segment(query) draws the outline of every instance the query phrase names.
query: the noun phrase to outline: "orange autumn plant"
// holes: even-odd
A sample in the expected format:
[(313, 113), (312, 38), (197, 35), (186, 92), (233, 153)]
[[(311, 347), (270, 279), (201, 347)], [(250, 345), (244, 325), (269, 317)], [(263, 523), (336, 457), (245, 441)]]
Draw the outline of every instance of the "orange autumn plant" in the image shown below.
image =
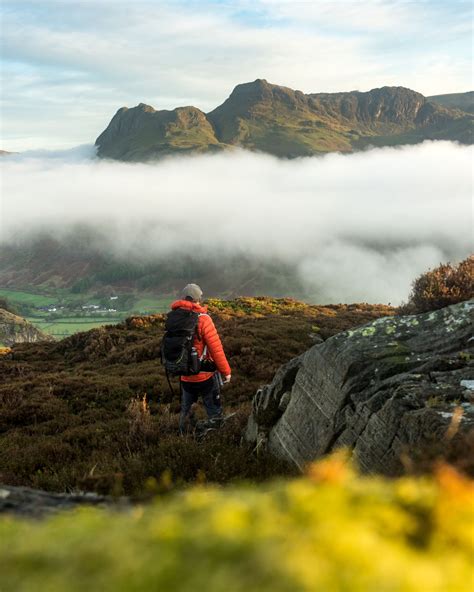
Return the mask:
[(88, 509), (35, 523), (8, 518), (0, 519), (0, 581), (2, 592), (34, 590), (38, 592), (91, 589), (132, 591), (154, 589), (188, 592), (202, 588), (210, 592), (255, 590), (278, 592), (308, 591), (357, 592), (373, 591), (408, 592), (469, 592), (472, 581), (473, 482), (446, 465), (440, 465), (433, 476), (392, 479), (359, 475), (342, 452), (309, 466), (306, 474), (299, 478), (257, 485), (208, 486), (204, 484), (162, 497), (150, 505), (139, 506), (132, 512), (115, 513), (97, 509)]

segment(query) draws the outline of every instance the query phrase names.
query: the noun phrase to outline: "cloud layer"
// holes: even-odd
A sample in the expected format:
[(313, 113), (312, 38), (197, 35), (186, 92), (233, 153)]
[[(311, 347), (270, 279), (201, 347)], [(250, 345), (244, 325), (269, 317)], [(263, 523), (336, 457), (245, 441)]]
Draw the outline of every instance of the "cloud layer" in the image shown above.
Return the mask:
[(44, 229), (65, 238), (78, 223), (94, 229), (98, 249), (143, 262), (183, 253), (225, 262), (226, 256), (240, 254), (262, 260), (276, 260), (293, 267), (306, 286), (308, 295), (321, 301), (344, 301), (399, 302), (408, 296), (411, 281), (420, 273), (442, 261), (463, 259), (472, 250), (471, 171), (472, 148), (445, 142), (429, 142), (413, 147), (377, 149), (351, 155), (333, 154), (284, 162), (268, 156), (244, 152), (170, 159), (154, 164), (131, 164), (91, 160), (92, 146), (61, 153), (33, 153), (4, 159), (0, 241), (23, 240)]

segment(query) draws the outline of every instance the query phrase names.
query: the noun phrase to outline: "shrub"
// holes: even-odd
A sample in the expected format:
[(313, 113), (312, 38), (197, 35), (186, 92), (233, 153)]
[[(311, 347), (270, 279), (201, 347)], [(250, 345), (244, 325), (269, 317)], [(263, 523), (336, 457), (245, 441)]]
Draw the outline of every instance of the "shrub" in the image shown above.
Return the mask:
[(129, 424), (129, 436), (131, 440), (137, 440), (146, 439), (146, 436), (150, 434), (152, 430), (152, 422), (146, 394), (142, 396), (137, 396), (131, 399), (127, 407), (127, 412)]
[(400, 307), (401, 314), (416, 314), (439, 309), (449, 305), (464, 301), (474, 297), (474, 255), (473, 254), (455, 266), (449, 263), (440, 265), (436, 268), (428, 271), (421, 275), (413, 282), (412, 289), (408, 302)]
[(473, 484), (448, 467), (440, 466), (433, 477), (389, 479), (356, 476), (338, 454), (311, 467), (306, 477), (262, 485), (222, 487), (195, 486), (186, 491), (164, 495), (151, 505), (137, 505), (132, 511), (119, 513), (97, 509), (84, 509), (41, 521), (30, 521), (0, 518), (0, 586), (3, 592), (23, 591), (48, 592), (94, 590), (128, 592), (146, 590), (189, 592), (196, 590), (246, 592), (252, 590), (279, 592), (307, 591), (466, 592), (472, 588), (472, 556)]

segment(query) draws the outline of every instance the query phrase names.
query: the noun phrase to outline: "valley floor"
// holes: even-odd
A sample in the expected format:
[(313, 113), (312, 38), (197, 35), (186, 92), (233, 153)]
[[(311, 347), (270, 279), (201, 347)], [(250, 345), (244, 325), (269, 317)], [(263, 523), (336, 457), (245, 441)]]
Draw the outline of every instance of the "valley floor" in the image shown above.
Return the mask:
[(172, 300), (171, 296), (156, 296), (149, 294), (124, 294), (117, 296), (113, 291), (102, 295), (94, 294), (75, 294), (67, 290), (57, 290), (52, 294), (33, 288), (29, 291), (0, 288), (0, 299), (4, 298), (15, 311), (44, 333), (53, 337), (58, 340), (76, 333), (89, 330), (107, 325), (117, 324), (133, 314), (154, 314), (164, 312), (168, 309)]

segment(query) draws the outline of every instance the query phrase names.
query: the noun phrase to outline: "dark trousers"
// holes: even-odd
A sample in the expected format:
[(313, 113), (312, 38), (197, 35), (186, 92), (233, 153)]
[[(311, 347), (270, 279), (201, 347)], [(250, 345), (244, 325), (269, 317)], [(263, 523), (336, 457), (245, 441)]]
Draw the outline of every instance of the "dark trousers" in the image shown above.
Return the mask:
[(220, 395), (220, 389), (217, 377), (215, 374), (210, 378), (201, 382), (188, 382), (180, 381), (181, 387), (181, 409), (179, 427), (181, 434), (185, 429), (186, 420), (187, 420), (192, 406), (198, 399), (201, 396), (209, 419), (222, 416), (222, 409)]

